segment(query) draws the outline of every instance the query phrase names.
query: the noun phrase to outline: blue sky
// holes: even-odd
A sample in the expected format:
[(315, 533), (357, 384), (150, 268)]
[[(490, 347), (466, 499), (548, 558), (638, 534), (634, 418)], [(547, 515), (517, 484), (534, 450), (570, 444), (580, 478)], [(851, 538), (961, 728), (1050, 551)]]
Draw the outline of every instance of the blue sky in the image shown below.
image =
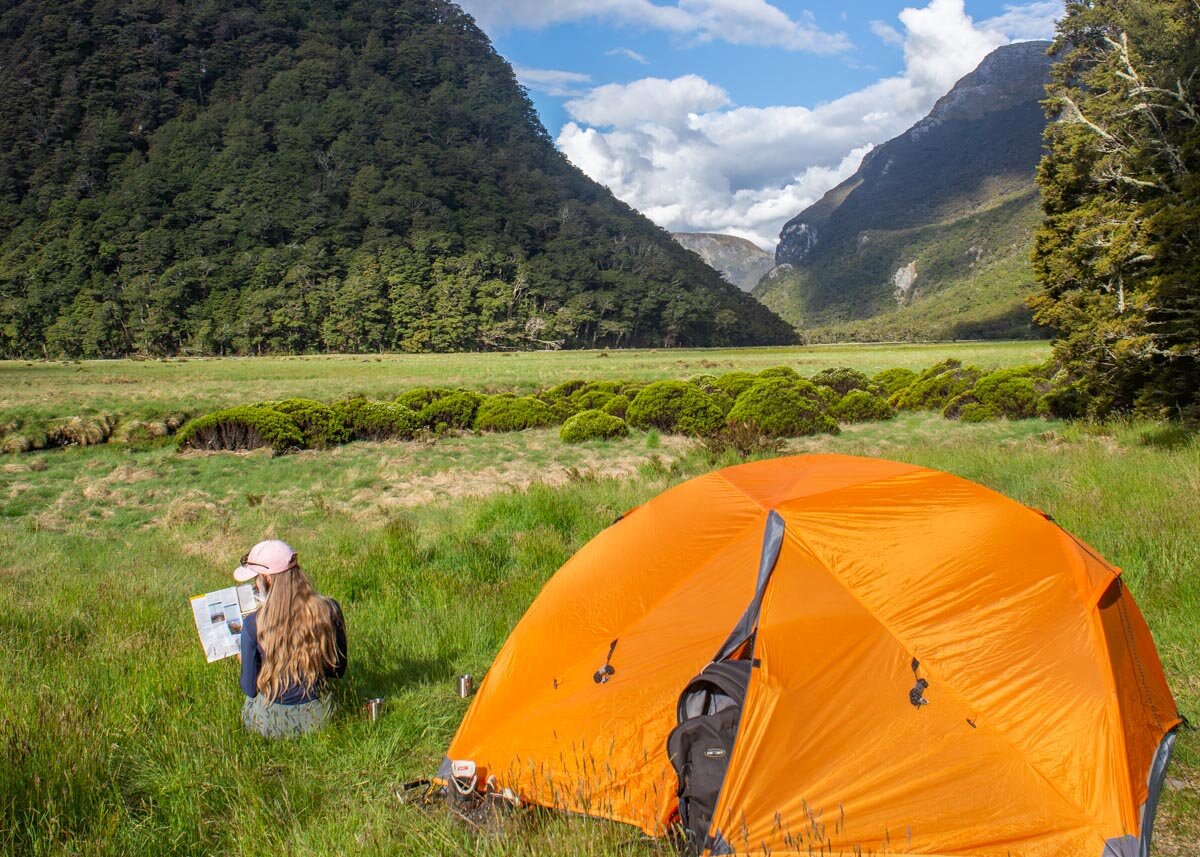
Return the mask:
[(851, 173), (868, 149), (902, 132), (925, 114), (936, 99), (994, 48), (1006, 42), (1050, 37), (1062, 5), (1056, 0), (1009, 4), (987, 0), (929, 0), (924, 5), (883, 0), (859, 0), (821, 7), (779, 0), (460, 0), (518, 72), (552, 137), (573, 162), (665, 228), (683, 231), (719, 231), (742, 235), (769, 249), (783, 223)]

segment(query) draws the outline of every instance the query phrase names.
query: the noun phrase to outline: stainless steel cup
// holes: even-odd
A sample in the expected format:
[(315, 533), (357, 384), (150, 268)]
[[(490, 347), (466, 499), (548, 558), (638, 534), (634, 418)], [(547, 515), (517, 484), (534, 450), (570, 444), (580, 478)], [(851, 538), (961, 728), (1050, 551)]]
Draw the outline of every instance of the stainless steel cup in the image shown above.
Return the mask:
[(469, 674), (465, 674), (457, 677), (456, 687), (457, 693), (460, 698), (465, 698), (470, 696), (474, 691), (474, 686), (473, 677)]
[(367, 701), (364, 707), (369, 721), (374, 722), (380, 718), (384, 701), (382, 698), (374, 698)]

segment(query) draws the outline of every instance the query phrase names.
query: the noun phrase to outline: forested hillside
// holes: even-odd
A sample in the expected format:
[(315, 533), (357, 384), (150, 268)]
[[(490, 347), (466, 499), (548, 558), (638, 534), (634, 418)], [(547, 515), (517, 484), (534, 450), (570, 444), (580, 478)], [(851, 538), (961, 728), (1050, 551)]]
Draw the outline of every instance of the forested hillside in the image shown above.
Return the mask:
[(0, 5), (0, 346), (4, 356), (153, 354), (386, 349), (424, 350), (645, 345), (744, 345), (791, 341), (793, 330), (572, 166), (556, 151), (509, 67), (467, 15), (446, 0), (236, 0), (110, 2), (17, 0)]

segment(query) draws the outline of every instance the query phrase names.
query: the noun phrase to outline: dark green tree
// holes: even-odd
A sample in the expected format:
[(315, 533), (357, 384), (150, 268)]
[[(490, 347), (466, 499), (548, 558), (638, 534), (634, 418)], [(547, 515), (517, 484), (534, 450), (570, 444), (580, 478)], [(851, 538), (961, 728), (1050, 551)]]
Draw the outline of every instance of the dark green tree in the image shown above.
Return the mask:
[(1047, 152), (1038, 171), (1046, 218), (1037, 235), (1033, 262), (1041, 290), (1031, 301), (1036, 321), (1056, 329), (1055, 356), (1087, 398), (1094, 415), (1130, 410), (1161, 417), (1200, 418), (1200, 4), (1187, 0), (1095, 0), (1068, 3), (1054, 47), (1062, 61), (1056, 66), (1047, 104), (1054, 121), (1046, 132)]

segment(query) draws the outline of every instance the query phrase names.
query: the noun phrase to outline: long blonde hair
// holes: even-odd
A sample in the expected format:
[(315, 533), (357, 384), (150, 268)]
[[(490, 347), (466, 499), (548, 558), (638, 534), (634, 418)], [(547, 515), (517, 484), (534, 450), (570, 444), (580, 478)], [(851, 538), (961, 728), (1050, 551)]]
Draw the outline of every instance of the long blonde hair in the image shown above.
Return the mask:
[(296, 566), (288, 570), (272, 575), (265, 603), (260, 607), (257, 622), (257, 639), (262, 651), (262, 661), (257, 680), (257, 690), (265, 699), (275, 701), (289, 686), (298, 685), (310, 693), (323, 679), (327, 670), (337, 665), (337, 654), (334, 607), (331, 601), (319, 595), (300, 567)]

